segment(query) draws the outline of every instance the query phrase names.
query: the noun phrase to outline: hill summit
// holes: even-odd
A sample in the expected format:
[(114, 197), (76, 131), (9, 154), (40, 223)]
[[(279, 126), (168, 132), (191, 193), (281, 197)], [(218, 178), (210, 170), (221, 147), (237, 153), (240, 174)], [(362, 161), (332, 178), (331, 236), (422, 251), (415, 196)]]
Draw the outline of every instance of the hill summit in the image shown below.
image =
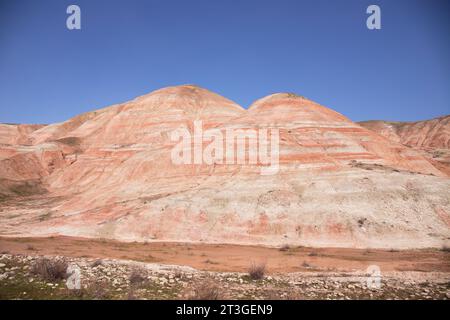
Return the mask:
[[(289, 93), (274, 94), (258, 100), (247, 110), (228, 99), (192, 84), (161, 89), (127, 102), (83, 114), (63, 122), (42, 126), (0, 125), (2, 143), (0, 147), (0, 235), (26, 236), (55, 234), (133, 241), (192, 241), (278, 245), (285, 243), (311, 246), (412, 248), (442, 246), (450, 238), (450, 182), (448, 174), (421, 152), (357, 124), (339, 113), (298, 95)], [(176, 143), (172, 138), (173, 131), (181, 129), (195, 136), (194, 121), (201, 121), (204, 131), (213, 129), (217, 132), (271, 129), (279, 132), (279, 171), (273, 175), (260, 175), (261, 163), (241, 164), (236, 162), (175, 164), (170, 157)], [(243, 145), (259, 144), (254, 136), (249, 136)]]

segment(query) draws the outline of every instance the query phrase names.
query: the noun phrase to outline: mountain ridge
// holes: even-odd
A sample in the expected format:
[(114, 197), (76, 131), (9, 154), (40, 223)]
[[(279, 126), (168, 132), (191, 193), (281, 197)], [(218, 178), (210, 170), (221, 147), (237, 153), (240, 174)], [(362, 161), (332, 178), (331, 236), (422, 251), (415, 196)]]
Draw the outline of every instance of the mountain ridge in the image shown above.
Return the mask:
[[(135, 241), (182, 241), (240, 243), (279, 245), (287, 242), (300, 245), (358, 247), (440, 247), (449, 239), (450, 185), (448, 175), (439, 169), (421, 152), (394, 141), (359, 125), (337, 112), (307, 99), (288, 93), (270, 95), (255, 101), (252, 108), (244, 109), (230, 100), (202, 88), (187, 85), (160, 89), (129, 101), (79, 115), (61, 123), (52, 124), (32, 131), (23, 137), (29, 144), (0, 145), (0, 211), (0, 235), (29, 236), (65, 235)], [(193, 122), (201, 119), (204, 130), (213, 128), (223, 132), (229, 129), (279, 129), (279, 172), (272, 176), (260, 176), (261, 164), (176, 164), (171, 161), (171, 151), (177, 142), (170, 139), (172, 131), (183, 128), (193, 133)]]

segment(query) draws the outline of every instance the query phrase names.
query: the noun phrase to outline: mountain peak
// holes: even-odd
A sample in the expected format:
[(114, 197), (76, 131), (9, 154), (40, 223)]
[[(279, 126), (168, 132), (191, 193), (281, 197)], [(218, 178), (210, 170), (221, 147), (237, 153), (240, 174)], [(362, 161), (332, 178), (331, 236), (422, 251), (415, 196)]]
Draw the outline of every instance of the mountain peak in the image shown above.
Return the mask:
[(166, 108), (167, 107), (176, 107), (190, 111), (201, 109), (203, 110), (207, 109), (211, 112), (229, 112), (234, 113), (244, 111), (242, 107), (233, 101), (222, 96), (214, 92), (194, 84), (184, 84), (182, 85), (172, 86), (161, 88), (142, 96), (138, 97), (131, 102), (141, 104), (150, 104), (152, 105), (159, 104)]
[(305, 121), (317, 121), (321, 122), (326, 121), (349, 123), (352, 121), (341, 114), (329, 108), (323, 106), (309, 99), (294, 93), (282, 92), (278, 93), (272, 94), (257, 100), (249, 107), (249, 111), (257, 113), (270, 115), (275, 118), (283, 118), (289, 114), (294, 119)]

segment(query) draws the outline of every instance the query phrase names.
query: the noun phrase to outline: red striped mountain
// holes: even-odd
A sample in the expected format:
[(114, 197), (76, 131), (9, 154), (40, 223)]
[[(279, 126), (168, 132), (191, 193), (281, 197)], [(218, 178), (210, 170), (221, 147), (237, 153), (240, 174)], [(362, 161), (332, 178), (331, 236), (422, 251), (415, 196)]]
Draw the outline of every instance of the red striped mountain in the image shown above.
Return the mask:
[[(419, 152), (356, 124), (341, 114), (300, 96), (285, 93), (275, 94), (258, 100), (247, 110), (229, 100), (202, 88), (188, 85), (161, 89), (130, 101), (77, 116), (66, 121), (11, 135), (0, 147), (0, 235), (50, 235), (57, 234), (125, 240), (150, 241), (154, 240), (273, 244), (287, 243), (317, 246), (372, 247), (419, 247), (440, 246), (448, 241), (450, 234), (450, 178)], [(275, 129), (279, 131), (280, 171), (273, 175), (260, 175), (261, 164), (244, 165), (232, 164), (174, 164), (171, 160), (171, 152), (176, 144), (170, 137), (174, 130), (184, 128), (193, 134), (195, 120), (201, 120), (204, 130), (213, 128), (224, 132), (228, 129)], [(4, 125), (6, 131), (13, 132), (17, 129)]]

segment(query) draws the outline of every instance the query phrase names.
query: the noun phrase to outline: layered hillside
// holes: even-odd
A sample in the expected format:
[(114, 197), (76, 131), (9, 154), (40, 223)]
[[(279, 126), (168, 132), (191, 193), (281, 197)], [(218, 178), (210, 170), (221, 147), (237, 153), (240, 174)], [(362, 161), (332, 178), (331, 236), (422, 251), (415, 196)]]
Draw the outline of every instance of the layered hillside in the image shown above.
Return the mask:
[(399, 122), (377, 121), (367, 121), (358, 123), (362, 126), (388, 138), (389, 139), (403, 144), (420, 151), (433, 165), (443, 172), (450, 176), (450, 116), (444, 116), (435, 119), (413, 122)]
[(387, 137), (392, 140), (399, 142), (410, 147), (421, 148), (450, 149), (450, 115), (424, 121), (410, 122), (369, 121), (361, 122), (359, 124), (382, 135)]
[[(189, 85), (161, 89), (131, 101), (81, 115), (62, 123), (53, 124), (31, 131), (14, 144), (1, 146), (0, 185), (0, 235), (66, 235), (144, 241), (197, 241), (277, 245), (285, 243), (316, 246), (367, 247), (419, 247), (442, 246), (450, 239), (450, 179), (419, 152), (356, 124), (339, 113), (300, 96), (285, 93), (275, 94), (258, 100), (247, 110), (229, 100), (202, 88)], [(212, 164), (177, 164), (172, 161), (171, 153), (177, 143), (170, 138), (175, 130), (184, 129), (195, 135), (194, 122), (200, 119), (204, 130), (213, 129), (224, 133), (231, 129), (278, 130), (280, 170), (273, 175), (261, 175), (261, 163), (241, 164), (216, 161)]]

